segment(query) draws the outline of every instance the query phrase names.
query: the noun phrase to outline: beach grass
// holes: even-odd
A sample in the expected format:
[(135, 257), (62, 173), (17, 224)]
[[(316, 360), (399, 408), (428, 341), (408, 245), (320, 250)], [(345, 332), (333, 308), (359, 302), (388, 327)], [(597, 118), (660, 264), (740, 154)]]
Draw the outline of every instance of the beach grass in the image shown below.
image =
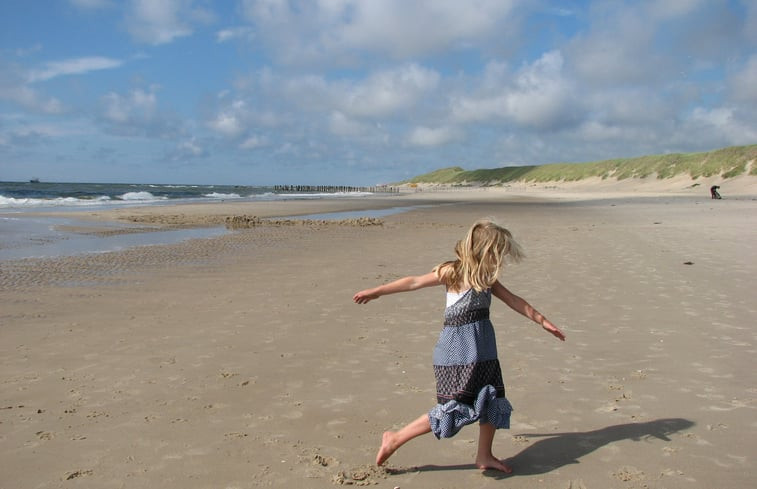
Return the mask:
[(728, 147), (708, 152), (653, 155), (630, 158), (620, 158), (584, 163), (556, 163), (534, 166), (517, 166), (489, 169), (465, 170), (458, 166), (441, 169), (415, 177), (400, 184), (434, 183), (439, 184), (472, 184), (497, 185), (513, 182), (573, 182), (593, 178), (624, 180), (634, 178), (649, 178), (666, 179), (686, 174), (695, 180), (701, 177), (721, 176), (723, 178), (731, 178), (747, 174), (757, 177), (757, 167), (753, 163), (757, 156), (757, 145)]

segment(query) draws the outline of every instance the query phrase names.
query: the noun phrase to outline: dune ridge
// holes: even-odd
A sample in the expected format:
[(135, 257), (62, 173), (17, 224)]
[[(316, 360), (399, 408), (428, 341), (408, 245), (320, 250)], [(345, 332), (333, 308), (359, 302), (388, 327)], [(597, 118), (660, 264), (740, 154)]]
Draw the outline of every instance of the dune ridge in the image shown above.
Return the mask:
[(757, 145), (728, 147), (701, 153), (680, 153), (644, 156), (632, 158), (619, 158), (593, 162), (577, 163), (553, 163), (541, 165), (515, 166), (487, 169), (466, 170), (458, 166), (444, 168), (409, 179), (398, 184), (408, 186), (423, 184), (438, 184), (480, 186), (499, 186), (516, 183), (583, 182), (597, 179), (619, 182), (626, 180), (633, 180), (640, 184), (649, 183), (659, 180), (679, 179), (685, 176), (694, 183), (711, 179), (729, 180), (739, 177), (757, 178), (757, 167), (754, 163), (757, 158)]

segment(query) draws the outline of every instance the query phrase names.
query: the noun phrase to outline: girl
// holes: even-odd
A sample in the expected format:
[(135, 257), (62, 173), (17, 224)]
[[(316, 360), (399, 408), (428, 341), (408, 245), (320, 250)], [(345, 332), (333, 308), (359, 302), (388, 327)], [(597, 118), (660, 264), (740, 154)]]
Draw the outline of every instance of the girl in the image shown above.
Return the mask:
[(356, 293), (352, 299), (359, 304), (365, 304), (384, 295), (414, 290), (443, 284), (448, 292), (444, 326), (434, 351), (433, 362), (437, 386), (437, 406), (396, 432), (388, 431), (383, 434), (382, 443), (376, 458), (377, 465), (382, 465), (399, 447), (414, 438), (432, 431), (437, 438), (454, 436), (463, 426), (479, 421), (480, 433), (475, 464), (481, 469), (494, 469), (509, 473), (513, 470), (492, 455), (492, 444), (496, 428), (509, 428), (512, 407), (507, 399), (497, 354), (494, 331), (488, 316), (492, 294), (517, 312), (539, 324), (547, 331), (564, 342), (565, 336), (561, 331), (528, 303), (504, 287), (497, 278), (506, 256), (517, 262), (524, 255), (509, 231), (488, 220), (479, 220), (471, 227), (464, 240), (458, 242), (455, 248), (457, 259), (440, 264), (427, 274), (402, 278), (390, 283)]

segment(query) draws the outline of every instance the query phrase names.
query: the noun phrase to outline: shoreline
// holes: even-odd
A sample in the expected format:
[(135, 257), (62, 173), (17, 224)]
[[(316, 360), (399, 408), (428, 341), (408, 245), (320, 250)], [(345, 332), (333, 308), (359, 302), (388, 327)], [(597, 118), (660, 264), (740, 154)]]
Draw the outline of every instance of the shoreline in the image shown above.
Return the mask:
[[(423, 186), (413, 190), (405, 189), (398, 193), (356, 197), (323, 198), (307, 200), (183, 202), (99, 209), (69, 209), (27, 210), (0, 214), (0, 219), (18, 221), (16, 230), (6, 222), (5, 241), (0, 243), (0, 261), (27, 259), (41, 259), (117, 251), (139, 246), (168, 245), (190, 239), (201, 239), (223, 234), (223, 229), (232, 230), (235, 226), (229, 222), (261, 220), (262, 225), (274, 220), (326, 220), (382, 217), (423, 207), (488, 202), (492, 204), (557, 203), (572, 205), (582, 202), (611, 202), (620, 203), (667, 200), (702, 203), (709, 200), (691, 188), (676, 192), (652, 191), (647, 184), (642, 191), (625, 181), (626, 190), (617, 187), (618, 182), (603, 188), (599, 183), (569, 182), (561, 186), (531, 184), (520, 188)], [(755, 200), (753, 196), (747, 194), (726, 197), (731, 201)]]
[[(395, 198), (393, 193), (368, 197), (301, 199), (274, 201), (225, 201), (162, 203), (158, 205), (149, 205), (99, 209), (86, 208), (37, 210), (29, 209), (0, 212), (0, 219), (5, 220), (4, 239), (0, 241), (0, 261), (29, 258), (46, 258), (112, 251), (138, 246), (163, 245), (187, 239), (207, 237), (218, 233), (216, 229), (228, 228), (227, 221), (235, 217), (254, 217), (258, 219), (345, 219), (360, 217), (380, 217), (424, 205), (436, 205), (440, 203)], [(99, 246), (96, 238), (102, 238)]]
[(59, 217), (59, 216), (104, 221), (123, 221), (148, 219), (152, 216), (173, 213), (177, 220), (155, 223), (164, 226), (197, 226), (222, 224), (225, 216), (237, 214), (248, 214), (263, 218), (275, 217), (279, 218), (313, 214), (379, 209), (417, 205), (505, 199), (514, 201), (525, 199), (568, 201), (664, 197), (689, 197), (699, 199), (709, 199), (709, 186), (719, 184), (725, 199), (748, 200), (757, 198), (757, 177), (746, 175), (727, 179), (717, 176), (694, 179), (683, 176), (658, 180), (653, 177), (618, 180), (595, 177), (577, 181), (541, 182), (517, 182), (491, 186), (476, 185), (419, 184), (412, 188), (408, 186), (396, 187), (396, 191), (357, 197), (329, 197), (313, 199), (271, 200), (220, 200), (201, 202), (158, 202), (145, 205), (133, 204), (111, 208), (81, 208), (61, 210), (52, 207), (39, 212), (33, 208), (14, 208), (0, 209), (0, 216), (16, 216), (21, 215)]

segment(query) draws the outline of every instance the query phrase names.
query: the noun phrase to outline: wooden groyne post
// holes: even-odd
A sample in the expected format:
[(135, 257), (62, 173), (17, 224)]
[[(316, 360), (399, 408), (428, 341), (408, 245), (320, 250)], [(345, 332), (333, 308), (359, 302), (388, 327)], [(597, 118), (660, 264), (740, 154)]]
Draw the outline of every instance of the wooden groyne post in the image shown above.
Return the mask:
[(341, 186), (321, 185), (317, 186), (307, 185), (277, 185), (273, 187), (276, 193), (333, 193), (344, 192), (342, 193), (357, 192), (384, 193), (399, 193), (399, 188), (395, 187), (382, 185), (366, 187), (358, 186)]

